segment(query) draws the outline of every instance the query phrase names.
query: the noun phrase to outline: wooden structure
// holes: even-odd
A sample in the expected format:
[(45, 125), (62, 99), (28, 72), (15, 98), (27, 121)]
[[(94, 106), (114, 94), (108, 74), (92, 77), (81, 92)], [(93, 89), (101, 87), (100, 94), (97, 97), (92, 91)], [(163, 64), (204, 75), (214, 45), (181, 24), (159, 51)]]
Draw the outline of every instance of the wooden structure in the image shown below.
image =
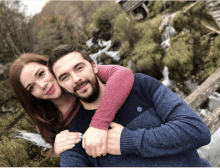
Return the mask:
[(209, 9), (210, 13), (216, 22), (216, 23), (220, 29), (220, 1), (218, 0), (206, 0), (206, 4)]
[(134, 11), (138, 8), (143, 8), (147, 14), (149, 13), (148, 9), (145, 3), (149, 3), (148, 2), (147, 0), (134, 0), (136, 1), (128, 0), (116, 0), (115, 2), (121, 5), (121, 6), (125, 11), (125, 12), (129, 13), (134, 20), (135, 20), (135, 16), (133, 15), (133, 11)]
[[(186, 98), (183, 100), (194, 110), (196, 110), (203, 102), (207, 100), (209, 96), (213, 94), (216, 90), (220, 88), (220, 68), (219, 68), (204, 82)], [(211, 135), (220, 127), (220, 106), (214, 110), (210, 116), (204, 121), (209, 128)]]

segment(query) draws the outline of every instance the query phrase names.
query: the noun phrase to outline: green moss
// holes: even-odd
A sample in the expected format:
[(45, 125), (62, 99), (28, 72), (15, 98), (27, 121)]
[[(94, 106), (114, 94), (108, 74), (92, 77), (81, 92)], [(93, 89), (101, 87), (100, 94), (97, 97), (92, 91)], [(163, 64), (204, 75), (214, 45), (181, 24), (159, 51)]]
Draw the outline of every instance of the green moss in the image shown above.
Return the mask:
[(3, 166), (12, 167), (22, 167), (29, 158), (29, 156), (26, 150), (28, 147), (27, 143), (23, 140), (17, 141), (19, 140), (9, 140), (9, 142), (3, 144), (3, 146), (0, 152), (0, 166), (5, 165)]
[(23, 117), (24, 117), (25, 113), (24, 113), (23, 109), (21, 110), (12, 116), (8, 118), (8, 119), (2, 122), (2, 125), (0, 125), (1, 126), (0, 129), (2, 132), (0, 132), (0, 135), (5, 134), (5, 130), (7, 133), (8, 129), (9, 129), (14, 125)]
[(123, 42), (120, 48), (119, 54), (121, 59), (125, 58), (129, 56), (130, 56), (132, 49), (128, 41), (124, 41), (126, 42)]
[(29, 132), (37, 133), (37, 132), (36, 128), (33, 122), (27, 114), (25, 114), (25, 116), (17, 122), (15, 130), (16, 129), (21, 130), (25, 130)]
[(211, 74), (215, 72), (220, 66), (220, 46), (218, 41), (220, 40), (220, 36), (219, 35), (212, 41), (211, 41), (210, 45), (210, 49), (208, 54), (207, 57), (204, 58), (205, 66), (205, 68), (203, 76), (204, 79), (208, 78)]
[(191, 34), (185, 34), (187, 35), (180, 37), (174, 39), (176, 40), (172, 40), (171, 47), (170, 46), (163, 60), (163, 63), (168, 66), (170, 74), (170, 76), (176, 79), (181, 78), (187, 77), (185, 75), (193, 71), (193, 64), (192, 60), (193, 56), (193, 47), (194, 41)]
[(59, 167), (60, 161), (60, 157), (54, 156), (52, 157), (48, 157), (41, 160), (37, 165), (37, 167)]
[(113, 28), (114, 32), (113, 36), (113, 40), (124, 41), (129, 41), (130, 45), (133, 46), (133, 45), (137, 40), (139, 37), (138, 32), (135, 27), (135, 23), (136, 23), (133, 19), (124, 12), (118, 16), (114, 22), (114, 26)]

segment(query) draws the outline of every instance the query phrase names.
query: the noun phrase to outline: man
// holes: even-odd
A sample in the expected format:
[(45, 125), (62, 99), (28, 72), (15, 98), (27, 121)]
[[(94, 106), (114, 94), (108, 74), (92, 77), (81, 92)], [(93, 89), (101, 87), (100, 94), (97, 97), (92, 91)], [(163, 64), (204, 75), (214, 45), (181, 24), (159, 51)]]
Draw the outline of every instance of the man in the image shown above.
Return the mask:
[[(108, 155), (95, 158), (88, 155), (80, 143), (70, 150), (66, 151), (61, 154), (61, 161), (60, 166), (75, 167), (86, 167), (90, 166), (94, 167), (98, 166), (103, 167), (146, 167), (150, 166), (157, 167), (163, 166), (170, 167), (201, 167), (206, 167), (211, 165), (205, 160), (200, 158), (196, 150), (200, 147), (210, 142), (210, 133), (208, 128), (204, 123), (188, 105), (174, 93), (155, 79), (149, 76), (142, 74), (135, 74), (134, 86), (130, 94), (124, 104), (115, 116), (114, 122), (111, 123), (111, 128), (108, 132), (107, 151)], [(100, 103), (105, 87), (96, 76), (98, 70), (96, 65), (87, 54), (72, 46), (65, 45), (54, 49), (49, 65), (52, 69), (60, 85), (68, 91), (79, 98), (82, 104), (78, 113), (71, 123), (70, 131), (75, 131), (84, 133), (87, 129), (94, 113)]]

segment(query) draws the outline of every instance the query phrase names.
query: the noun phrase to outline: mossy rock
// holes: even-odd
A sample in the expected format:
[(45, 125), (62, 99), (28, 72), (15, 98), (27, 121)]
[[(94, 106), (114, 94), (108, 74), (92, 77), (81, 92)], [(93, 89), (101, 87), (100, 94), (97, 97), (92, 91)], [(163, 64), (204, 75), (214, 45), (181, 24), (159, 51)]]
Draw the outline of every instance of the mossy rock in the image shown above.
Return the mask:
[(21, 130), (26, 130), (27, 132), (38, 133), (36, 128), (33, 122), (27, 114), (25, 114), (25, 116), (17, 122), (16, 127), (16, 129)]
[(9, 140), (9, 141), (2, 144), (2, 148), (0, 152), (0, 166), (15, 167), (22, 167), (29, 158), (28, 151), (27, 153), (28, 144), (24, 141), (26, 140)]
[(59, 167), (60, 161), (60, 157), (56, 156), (51, 156), (53, 157), (48, 157), (41, 160), (36, 166), (39, 167)]
[(31, 167), (29, 166), (34, 166), (34, 164), (39, 162), (43, 158), (40, 153), (41, 149), (35, 145), (23, 139), (12, 139), (2, 136), (2, 140), (0, 143), (0, 149), (1, 147), (0, 154), (0, 166), (15, 167), (21, 167), (26, 166)]

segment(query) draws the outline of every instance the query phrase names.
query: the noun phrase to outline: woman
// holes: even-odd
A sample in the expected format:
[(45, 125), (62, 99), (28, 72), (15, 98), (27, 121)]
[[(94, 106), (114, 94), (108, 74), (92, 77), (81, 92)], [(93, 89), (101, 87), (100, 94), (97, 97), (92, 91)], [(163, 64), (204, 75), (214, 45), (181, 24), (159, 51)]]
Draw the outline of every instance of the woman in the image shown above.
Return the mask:
[[(67, 129), (70, 123), (77, 112), (80, 106), (80, 101), (67, 92), (60, 88), (55, 78), (49, 70), (47, 66), (48, 62), (48, 57), (34, 54), (24, 54), (14, 62), (10, 70), (9, 79), (14, 90), (21, 104), (25, 111), (30, 117), (33, 121), (38, 129), (39, 132), (44, 139), (54, 147), (55, 138), (57, 134), (62, 133), (62, 135), (67, 136), (71, 134), (64, 134), (63, 130)], [(99, 66), (99, 71), (98, 76), (102, 82), (106, 83), (106, 89), (103, 96), (103, 101), (111, 102), (108, 107), (102, 107), (102, 101), (96, 113), (103, 111), (103, 109), (111, 111), (111, 109), (115, 109), (114, 114), (119, 110), (121, 105), (122, 105), (129, 94), (132, 87), (134, 78), (132, 72), (125, 68), (117, 66)], [(69, 138), (67, 144), (70, 148), (64, 148), (58, 152), (54, 151), (58, 154), (62, 153), (63, 151), (71, 148), (71, 142), (77, 143), (77, 140), (81, 137), (80, 133), (72, 133), (72, 138)], [(113, 100), (108, 96), (112, 92), (117, 92), (118, 98)], [(120, 88), (117, 87), (113, 88), (108, 86), (117, 86), (116, 83), (120, 83)], [(52, 155), (53, 147), (48, 154), (48, 155)], [(27, 81), (26, 79), (30, 80), (30, 83), (24, 83)], [(126, 78), (126, 82), (120, 82), (125, 80)]]

